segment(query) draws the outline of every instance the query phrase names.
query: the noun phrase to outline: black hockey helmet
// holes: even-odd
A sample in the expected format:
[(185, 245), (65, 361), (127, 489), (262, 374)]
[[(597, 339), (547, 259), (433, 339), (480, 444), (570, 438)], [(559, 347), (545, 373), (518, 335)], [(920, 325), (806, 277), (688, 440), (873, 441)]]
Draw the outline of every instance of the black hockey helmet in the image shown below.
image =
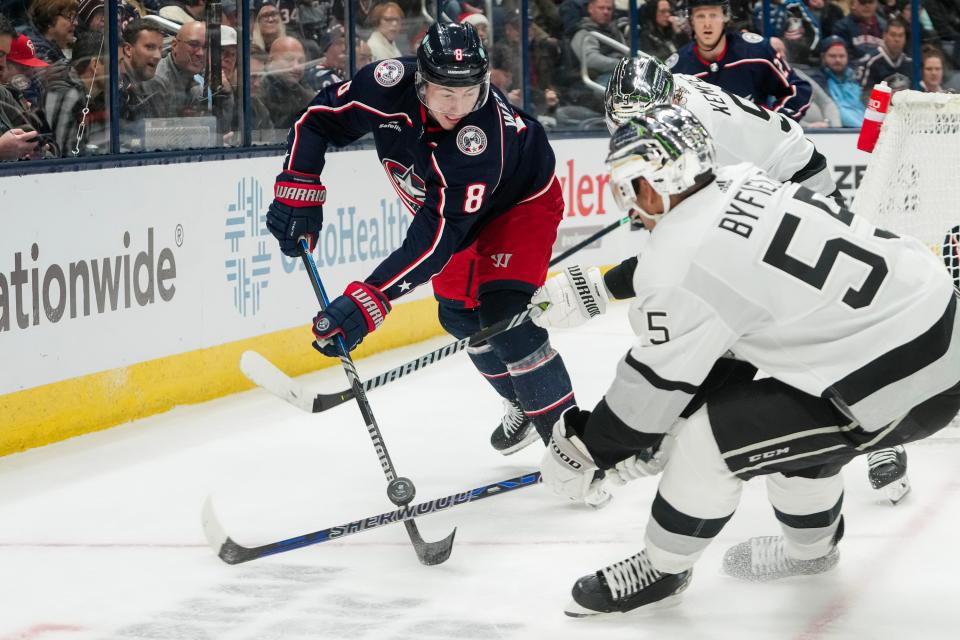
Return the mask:
[(489, 92), (489, 58), (476, 30), (470, 23), (444, 23), (436, 22), (429, 27), (417, 50), (417, 69), (416, 82), (418, 94), (422, 102), (426, 103), (424, 97), (426, 83), (449, 87), (467, 87), (480, 85), (480, 94), (473, 110), (479, 109), (486, 102)]
[(722, 8), (725, 19), (730, 19), (731, 15), (731, 8), (729, 0), (687, 0), (685, 11), (686, 20), (690, 20), (693, 10), (700, 7), (711, 7), (718, 6)]

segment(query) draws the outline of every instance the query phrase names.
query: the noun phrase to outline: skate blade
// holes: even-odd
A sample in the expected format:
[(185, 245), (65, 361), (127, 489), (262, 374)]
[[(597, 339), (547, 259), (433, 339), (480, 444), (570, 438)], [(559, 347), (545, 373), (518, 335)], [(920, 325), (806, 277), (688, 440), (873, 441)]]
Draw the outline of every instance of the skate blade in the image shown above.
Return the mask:
[(530, 435), (511, 447), (506, 448), (497, 452), (504, 456), (508, 456), (525, 448), (534, 442), (540, 439), (538, 432), (533, 428)]
[(897, 505), (910, 492), (911, 488), (908, 478), (904, 477), (883, 488), (884, 493), (893, 505)]
[(670, 609), (680, 604), (682, 600), (683, 591), (673, 594), (661, 600), (626, 611), (620, 611), (606, 612), (596, 611), (583, 607), (573, 599), (564, 609), (565, 616), (584, 619), (607, 619), (625, 615), (643, 615), (649, 612), (655, 612)]

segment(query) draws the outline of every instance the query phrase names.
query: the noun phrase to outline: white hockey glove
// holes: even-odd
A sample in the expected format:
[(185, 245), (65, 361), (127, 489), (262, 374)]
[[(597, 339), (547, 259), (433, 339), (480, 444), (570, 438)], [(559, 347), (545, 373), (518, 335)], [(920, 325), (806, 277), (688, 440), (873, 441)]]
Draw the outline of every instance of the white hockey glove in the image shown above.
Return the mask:
[(544, 285), (535, 292), (531, 300), (531, 305), (549, 304), (545, 311), (537, 317), (533, 318), (533, 322), (542, 327), (567, 328), (579, 326), (591, 318), (605, 313), (609, 298), (600, 270), (593, 266), (585, 270), (579, 265), (572, 265), (565, 268), (562, 273), (549, 279)]
[(567, 410), (553, 428), (551, 440), (548, 444), (541, 463), (542, 481), (558, 495), (576, 501), (583, 501), (592, 494), (596, 493), (603, 481), (603, 477), (593, 459), (571, 425), (579, 411), (577, 407)]
[(656, 475), (662, 472), (675, 443), (675, 438), (668, 432), (657, 449), (651, 453), (645, 452), (639, 455), (632, 456), (618, 463), (613, 468), (606, 470), (606, 478), (615, 485), (623, 485), (638, 478)]

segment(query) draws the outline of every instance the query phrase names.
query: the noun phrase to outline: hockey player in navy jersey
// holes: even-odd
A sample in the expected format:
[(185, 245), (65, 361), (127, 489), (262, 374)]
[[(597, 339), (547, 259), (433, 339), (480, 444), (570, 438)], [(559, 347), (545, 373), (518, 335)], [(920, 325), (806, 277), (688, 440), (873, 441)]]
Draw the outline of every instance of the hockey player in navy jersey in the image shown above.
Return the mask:
[[(554, 172), (554, 155), (540, 124), (512, 106), (490, 82), (488, 55), (471, 24), (435, 24), (429, 28), (414, 57), (382, 60), (360, 69), (351, 81), (335, 84), (321, 91), (294, 125), (288, 138), (288, 152), (266, 220), (285, 254), (296, 255), (298, 237), (307, 236), (313, 246), (321, 226), (325, 187), (321, 182), (327, 147), (347, 145), (371, 131), (383, 170), (414, 217), (403, 243), (363, 280), (354, 281), (314, 319), (315, 346), (329, 357), (338, 355), (333, 338), (341, 334), (350, 350), (385, 321), (395, 300), (431, 279), (443, 328), (460, 339), (525, 310), (535, 289), (543, 284), (564, 206), (561, 188)], [(506, 456), (541, 436), (546, 441), (555, 420), (575, 402), (570, 380), (560, 355), (551, 347), (546, 330), (527, 322), (468, 351), (473, 363), (504, 400), (508, 411), (490, 439), (492, 446)]]
[(687, 14), (695, 38), (667, 60), (667, 65), (673, 72), (696, 76), (729, 92), (799, 121), (809, 106), (812, 90), (808, 82), (799, 78), (784, 59), (774, 51), (768, 40), (754, 33), (737, 33), (725, 30), (730, 17), (730, 5), (728, 0), (688, 0)]
[[(603, 275), (586, 271), (590, 286), (571, 286), (562, 274), (545, 285), (551, 304), (541, 318), (550, 326), (586, 323), (607, 294), (634, 298), (628, 316), (638, 338), (619, 363), (608, 392), (592, 412), (572, 408), (556, 426), (541, 465), (545, 485), (573, 500), (596, 484), (598, 468), (623, 481), (663, 470), (646, 529), (644, 550), (577, 580), (567, 613), (575, 617), (624, 612), (669, 598), (687, 588), (695, 562), (734, 514), (744, 482), (762, 474), (782, 535), (757, 537), (731, 547), (724, 556), (723, 571), (737, 578), (762, 581), (824, 572), (836, 566), (843, 529), (841, 468), (859, 454), (924, 438), (949, 424), (960, 408), (960, 314), (952, 278), (922, 241), (889, 233), (802, 185), (778, 182), (749, 162), (718, 168), (710, 136), (692, 113), (675, 105), (659, 105), (624, 124), (613, 135), (607, 160), (611, 187), (621, 209), (636, 209), (651, 234), (640, 255)], [(703, 394), (702, 382), (724, 353), (754, 364), (770, 377), (722, 385)]]

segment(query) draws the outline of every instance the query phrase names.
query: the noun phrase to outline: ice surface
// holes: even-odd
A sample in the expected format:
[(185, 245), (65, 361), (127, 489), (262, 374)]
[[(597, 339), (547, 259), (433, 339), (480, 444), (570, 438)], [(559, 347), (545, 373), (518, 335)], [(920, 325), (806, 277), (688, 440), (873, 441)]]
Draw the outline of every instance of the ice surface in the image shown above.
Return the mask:
[[(419, 519), (421, 533), (433, 541), (459, 527), (451, 560), (437, 568), (420, 566), (400, 524), (237, 566), (224, 565), (204, 543), (199, 512), (206, 494), (212, 494), (225, 529), (243, 545), (261, 544), (391, 510), (382, 473), (355, 403), (316, 415), (305, 414), (258, 389), (32, 451), (0, 459), (0, 640), (118, 640), (425, 639), (580, 639), (960, 638), (960, 554), (956, 542), (960, 520), (960, 433), (954, 429), (908, 448), (913, 492), (895, 508), (869, 487), (862, 457), (847, 467), (846, 530), (839, 568), (828, 574), (765, 585), (742, 583), (718, 574), (725, 548), (750, 536), (778, 533), (761, 479), (747, 484), (740, 509), (696, 567), (693, 582), (676, 607), (604, 620), (574, 620), (562, 614), (575, 578), (638, 551), (657, 480), (641, 480), (616, 490), (613, 504), (599, 512), (562, 503), (539, 485)], [(505, 459), (490, 448), (487, 440), (500, 415), (501, 404), (461, 354), (369, 394), (396, 469), (416, 482), (418, 500), (427, 500), (537, 469), (542, 448), (538, 444)], [(613, 377), (616, 362), (633, 341), (622, 304), (580, 330), (553, 333), (553, 341), (568, 363), (580, 403), (592, 407)], [(426, 343), (357, 362), (362, 377), (370, 377), (431, 348)], [(305, 383), (332, 391), (346, 387), (341, 370), (332, 369), (304, 378)]]

